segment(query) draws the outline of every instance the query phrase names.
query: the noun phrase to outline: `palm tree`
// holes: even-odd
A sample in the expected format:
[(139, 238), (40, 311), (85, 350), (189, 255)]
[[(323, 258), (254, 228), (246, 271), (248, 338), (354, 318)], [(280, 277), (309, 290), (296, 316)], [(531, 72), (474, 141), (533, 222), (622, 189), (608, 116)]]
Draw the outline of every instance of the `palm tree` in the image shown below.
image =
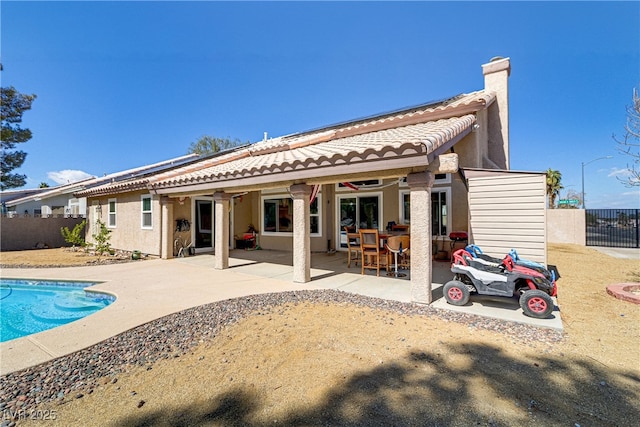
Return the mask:
[(546, 192), (549, 199), (549, 208), (551, 209), (555, 208), (556, 199), (559, 195), (560, 191), (564, 188), (561, 183), (561, 179), (562, 177), (560, 171), (549, 168), (546, 172)]

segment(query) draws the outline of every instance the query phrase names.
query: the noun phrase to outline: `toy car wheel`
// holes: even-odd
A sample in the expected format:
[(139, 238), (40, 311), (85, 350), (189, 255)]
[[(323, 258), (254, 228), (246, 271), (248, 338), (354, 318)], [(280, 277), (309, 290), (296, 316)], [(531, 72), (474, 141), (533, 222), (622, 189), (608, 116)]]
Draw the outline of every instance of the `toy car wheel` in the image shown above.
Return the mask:
[(450, 304), (458, 306), (462, 306), (466, 304), (469, 300), (470, 294), (469, 290), (464, 283), (456, 280), (448, 281), (444, 286), (443, 291), (446, 301)]
[(535, 289), (537, 290), (530, 290), (523, 293), (519, 300), (520, 306), (523, 310), (524, 314), (530, 317), (543, 319), (550, 316), (554, 308), (554, 304), (552, 299), (548, 294), (543, 291)]

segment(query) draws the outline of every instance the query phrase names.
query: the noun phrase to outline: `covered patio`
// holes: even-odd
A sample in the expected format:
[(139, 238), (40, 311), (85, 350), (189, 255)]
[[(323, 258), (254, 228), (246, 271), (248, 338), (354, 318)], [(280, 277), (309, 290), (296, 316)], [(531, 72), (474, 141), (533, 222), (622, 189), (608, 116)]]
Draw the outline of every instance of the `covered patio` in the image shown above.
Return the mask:
[[(485, 89), (439, 101), (280, 137), (268, 139), (215, 156), (194, 164), (151, 177), (147, 186), (153, 196), (160, 197), (162, 207), (161, 258), (173, 257), (174, 202), (190, 197), (210, 197), (214, 203), (213, 246), (216, 252), (211, 261), (215, 269), (224, 270), (233, 266), (230, 261), (231, 235), (240, 231), (233, 225), (231, 214), (235, 198), (248, 194), (258, 195), (257, 202), (250, 206), (251, 218), (258, 218), (260, 237), (269, 238), (275, 247), (291, 250), (291, 280), (295, 283), (307, 283), (313, 280), (311, 206), (319, 191), (326, 197), (314, 218), (325, 226), (315, 233), (313, 244), (325, 242), (328, 249), (339, 249), (334, 240), (340, 223), (335, 192), (338, 185), (359, 180), (393, 180), (404, 185), (404, 191), (408, 197), (403, 203), (403, 215), (411, 224), (411, 271), (408, 282), (410, 301), (428, 304), (433, 302), (433, 233), (434, 227), (432, 205), (432, 189), (438, 175), (456, 175), (461, 167), (508, 168), (508, 114), (507, 81), (511, 66), (508, 59), (500, 58), (483, 65)], [(264, 202), (260, 198), (275, 191), (287, 198), (284, 232), (279, 231), (280, 224), (275, 222), (267, 227)], [(398, 216), (379, 208), (373, 227), (381, 230), (385, 223)], [(464, 207), (457, 216), (467, 221)], [(464, 184), (459, 180), (457, 192)]]

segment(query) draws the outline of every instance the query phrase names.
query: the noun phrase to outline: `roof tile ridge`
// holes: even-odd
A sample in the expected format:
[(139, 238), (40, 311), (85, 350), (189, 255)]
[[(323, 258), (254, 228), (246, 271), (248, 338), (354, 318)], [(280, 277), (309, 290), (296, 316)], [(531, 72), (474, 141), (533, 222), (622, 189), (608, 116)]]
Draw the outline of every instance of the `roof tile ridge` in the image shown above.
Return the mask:
[(72, 194), (75, 196), (85, 197), (91, 195), (104, 195), (116, 193), (123, 189), (142, 189), (146, 188), (149, 181), (149, 177), (144, 177), (142, 178), (133, 178), (122, 181), (114, 181), (86, 189), (75, 192)]
[(336, 134), (336, 130), (328, 130), (323, 132), (320, 132), (302, 137), (287, 144), (289, 150), (315, 145), (320, 143), (329, 141), (335, 138)]
[(495, 100), (495, 94), (491, 92), (481, 91), (463, 95), (461, 98), (445, 105), (440, 105), (436, 107), (428, 108), (424, 110), (401, 114), (366, 123), (337, 130), (336, 135), (340, 138), (396, 128), (445, 119), (463, 116), (472, 113), (474, 113), (487, 107)]

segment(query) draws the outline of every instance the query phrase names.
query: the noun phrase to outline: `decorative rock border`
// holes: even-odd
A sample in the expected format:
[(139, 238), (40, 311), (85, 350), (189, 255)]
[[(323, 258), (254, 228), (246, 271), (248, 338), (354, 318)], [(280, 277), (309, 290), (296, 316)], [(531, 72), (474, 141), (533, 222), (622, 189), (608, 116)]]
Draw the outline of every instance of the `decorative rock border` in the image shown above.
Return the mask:
[(640, 304), (640, 293), (634, 293), (634, 291), (640, 291), (640, 283), (623, 283), (619, 284), (614, 284), (607, 286), (607, 293), (613, 296), (618, 299), (622, 300), (636, 304)]
[(366, 307), (397, 315), (430, 317), (465, 325), (471, 330), (481, 329), (503, 334), (523, 344), (542, 343), (550, 347), (563, 340), (564, 334), (556, 330), (447, 310), (416, 304), (391, 301), (333, 290), (305, 290), (247, 296), (203, 305), (165, 316), (134, 328), (77, 352), (25, 369), (0, 376), (0, 410), (9, 414), (28, 412), (44, 402), (63, 404), (70, 400), (77, 399), (110, 382), (116, 383), (119, 375), (137, 366), (150, 370), (157, 360), (178, 358), (188, 353), (200, 343), (212, 340), (226, 327), (252, 315), (265, 315), (282, 311), (287, 305), (303, 303)]

